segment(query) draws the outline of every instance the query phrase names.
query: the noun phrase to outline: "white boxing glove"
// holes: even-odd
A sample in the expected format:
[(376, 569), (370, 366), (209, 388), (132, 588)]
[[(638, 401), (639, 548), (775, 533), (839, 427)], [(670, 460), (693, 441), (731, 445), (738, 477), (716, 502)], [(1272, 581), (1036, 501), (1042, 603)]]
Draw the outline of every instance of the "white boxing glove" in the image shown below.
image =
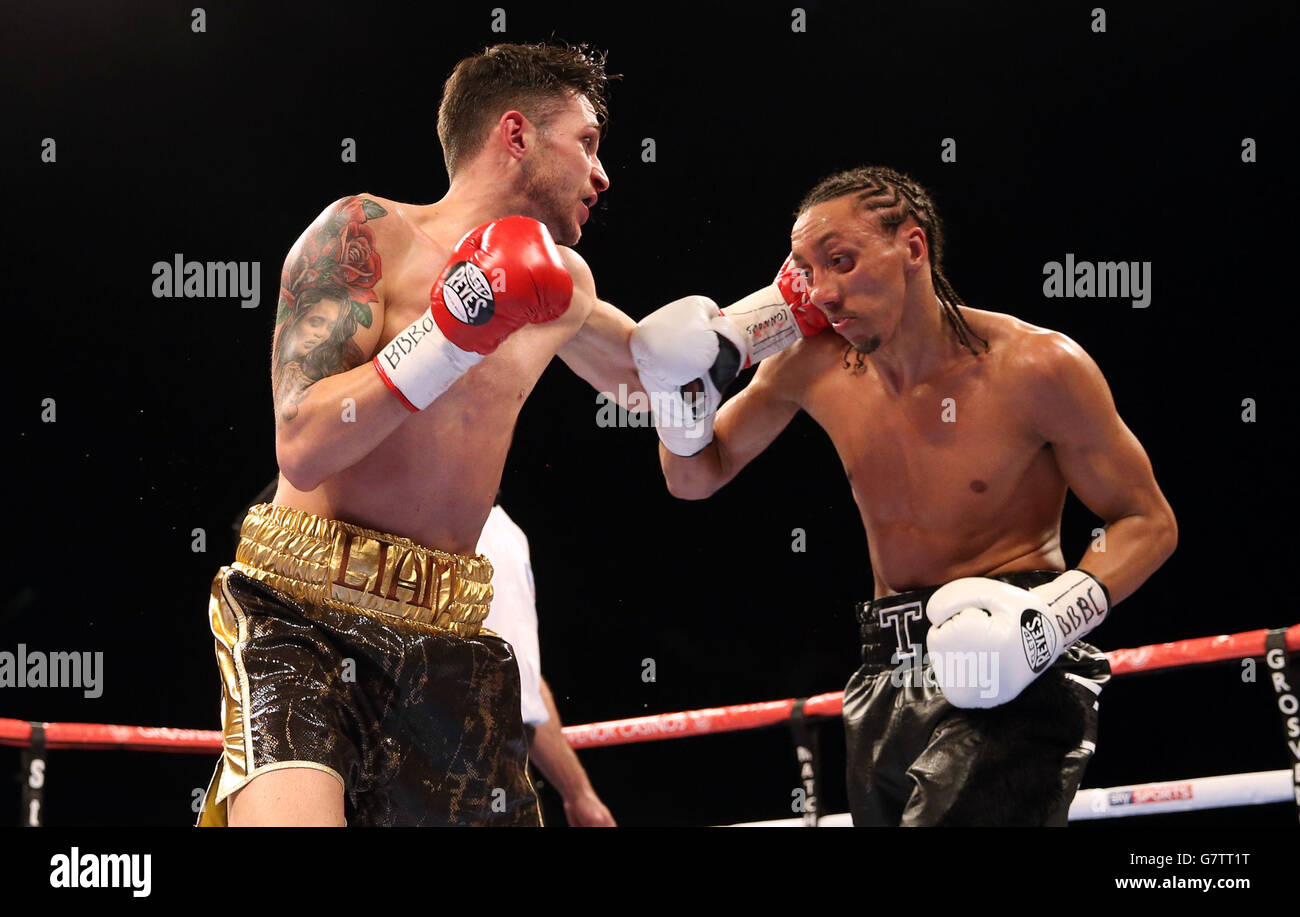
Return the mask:
[(702, 296), (689, 296), (664, 306), (640, 321), (631, 336), (630, 347), (642, 385), (650, 397), (657, 433), (667, 449), (680, 456), (695, 455), (712, 441), (713, 417), (720, 404), (722, 390), (733, 380), (749, 357), (744, 338), (733, 322), (726, 318), (712, 300)]
[(926, 603), (926, 614), (932, 625), (925, 640), (934, 675), (947, 701), (958, 708), (989, 708), (1013, 700), (1075, 641), (1101, 623), (1109, 610), (1109, 595), (1099, 580), (1084, 571), (1073, 568), (1044, 585), (1025, 590), (997, 580), (980, 577), (959, 578), (938, 589)]

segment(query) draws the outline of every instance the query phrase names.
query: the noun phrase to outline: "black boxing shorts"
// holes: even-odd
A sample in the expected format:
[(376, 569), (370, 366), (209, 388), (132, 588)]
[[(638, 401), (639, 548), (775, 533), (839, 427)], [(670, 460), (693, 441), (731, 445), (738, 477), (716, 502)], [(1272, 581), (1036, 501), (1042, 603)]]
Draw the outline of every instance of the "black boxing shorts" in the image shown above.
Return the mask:
[[(854, 826), (1018, 825), (1065, 826), (1069, 807), (1096, 746), (1099, 694), (1110, 677), (1110, 665), (1099, 649), (1078, 641), (1015, 699), (991, 709), (961, 709), (949, 705), (934, 682), (923, 652), (929, 623), (924, 605), (938, 586), (880, 598), (857, 607), (862, 639), (862, 664), (844, 690), (843, 719), (846, 733), (848, 794)], [(1056, 578), (1060, 571), (1031, 571), (991, 577), (1028, 590)]]
[(244, 522), (234, 565), (221, 568), (212, 585), (209, 614), (223, 688), (224, 748), (198, 820), (200, 827), (226, 824), (226, 799), (261, 774), (284, 768), (310, 768), (330, 774), (340, 783), (350, 826), (539, 825), (540, 815), (529, 778), (517, 663), (509, 643), (480, 627), (491, 603), (491, 565), (481, 556), (468, 557), (431, 550), (404, 539), (265, 503), (251, 508)]

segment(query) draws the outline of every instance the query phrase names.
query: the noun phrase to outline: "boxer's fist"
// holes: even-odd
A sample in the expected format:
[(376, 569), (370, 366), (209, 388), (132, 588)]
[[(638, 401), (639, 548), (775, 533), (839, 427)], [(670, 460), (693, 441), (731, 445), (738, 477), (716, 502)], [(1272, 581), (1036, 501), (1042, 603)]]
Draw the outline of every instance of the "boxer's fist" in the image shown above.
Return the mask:
[(630, 346), (643, 381), (654, 383), (656, 388), (670, 388), (683, 385), (713, 371), (723, 377), (718, 380), (723, 386), (731, 381), (739, 370), (736, 360), (726, 360), (724, 350), (738, 353), (741, 341), (734, 325), (723, 316), (715, 302), (705, 296), (688, 296), (663, 306), (640, 321), (632, 334)]
[(481, 226), (462, 238), (431, 292), (431, 312), (445, 338), (461, 349), (484, 355), (492, 353), (509, 335), (527, 323), (541, 323), (557, 319), (569, 308), (574, 284), (546, 227), (534, 219), (513, 215)]
[(1091, 575), (1078, 569), (1067, 571), (1049, 583), (1027, 590), (996, 580), (979, 577), (960, 578), (938, 589), (926, 604), (926, 614), (932, 626), (927, 635), (927, 649), (936, 679), (948, 703), (961, 708), (990, 708), (1014, 699), (1076, 640), (1100, 624), (1110, 607), (1106, 588)]
[(568, 310), (574, 285), (546, 228), (536, 220), (514, 215), (482, 225), (461, 238), (431, 291), (429, 309), (380, 350), (372, 362), (384, 383), (411, 412), (427, 407), (466, 371), (496, 349), (505, 338), (525, 324), (552, 321)]
[(721, 401), (721, 391), (737, 376), (742, 363), (745, 344), (735, 325), (721, 314), (715, 302), (703, 296), (691, 296), (670, 303), (643, 319), (631, 334), (630, 347), (642, 385), (651, 397), (657, 432), (666, 447), (677, 455), (688, 456), (700, 452), (712, 439), (712, 417)]
[(1028, 591), (993, 579), (970, 577), (952, 581), (935, 592), (926, 604), (926, 613), (932, 625), (927, 635), (926, 644), (934, 675), (947, 701), (957, 708), (979, 708), (996, 706), (1014, 698), (1055, 660), (1061, 649), (1054, 629), (1049, 625), (1047, 603)]
[(829, 326), (829, 322), (822, 311), (812, 303), (809, 297), (806, 278), (801, 270), (797, 269), (792, 262), (793, 255), (788, 255), (779, 272), (775, 281), (786, 303), (790, 308), (803, 336), (808, 337), (821, 332)]

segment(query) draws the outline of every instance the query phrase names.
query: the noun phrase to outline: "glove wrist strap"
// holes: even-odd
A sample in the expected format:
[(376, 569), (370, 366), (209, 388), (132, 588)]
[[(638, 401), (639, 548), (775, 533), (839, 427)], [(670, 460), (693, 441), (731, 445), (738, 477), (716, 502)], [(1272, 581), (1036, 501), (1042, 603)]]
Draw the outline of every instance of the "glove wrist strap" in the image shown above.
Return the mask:
[(396, 336), (375, 357), (373, 363), (384, 382), (410, 411), (423, 410), (452, 385), (458, 378), (483, 359), (483, 355), (463, 350), (449, 341), (439, 328), (431, 312), (427, 311)]
[(1110, 610), (1110, 600), (1108, 590), (1096, 577), (1078, 568), (1067, 571), (1049, 582), (1030, 590), (1044, 600), (1049, 608), (1049, 618), (1056, 626), (1064, 648), (1093, 630), (1105, 620)]
[(732, 323), (743, 338), (745, 346), (741, 368), (746, 368), (782, 351), (802, 339), (803, 333), (790, 306), (786, 304), (779, 288), (773, 284), (748, 295), (726, 308), (722, 315)]

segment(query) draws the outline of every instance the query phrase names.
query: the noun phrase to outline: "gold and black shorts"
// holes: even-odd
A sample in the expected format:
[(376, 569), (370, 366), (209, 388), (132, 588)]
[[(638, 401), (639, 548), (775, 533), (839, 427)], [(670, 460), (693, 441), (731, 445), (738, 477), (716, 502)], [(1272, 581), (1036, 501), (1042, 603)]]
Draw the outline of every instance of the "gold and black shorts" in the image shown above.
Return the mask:
[(480, 625), (490, 608), (492, 567), (484, 557), (441, 553), (400, 538), (266, 503), (251, 508), (243, 524), (235, 564), (221, 569), (212, 585), (209, 614), (223, 689), (224, 747), (197, 823), (201, 826), (225, 825), (227, 797), (261, 774), (283, 768), (312, 768), (333, 775), (342, 787), (349, 825), (539, 825), (535, 793), (527, 775), (527, 751), (520, 707), (520, 680), (512, 646)]

